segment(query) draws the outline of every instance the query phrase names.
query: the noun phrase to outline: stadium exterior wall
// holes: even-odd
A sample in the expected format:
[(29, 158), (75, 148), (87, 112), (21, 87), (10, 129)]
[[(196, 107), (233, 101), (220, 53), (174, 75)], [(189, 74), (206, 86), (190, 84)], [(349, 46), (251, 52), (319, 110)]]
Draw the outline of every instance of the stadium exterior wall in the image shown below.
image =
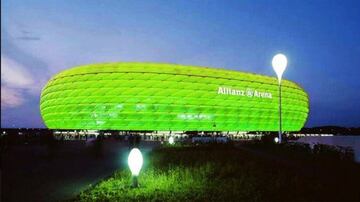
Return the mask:
[[(110, 130), (128, 130), (195, 131), (277, 131), (279, 126), (278, 100), (278, 84), (276, 78), (249, 73), (220, 69), (170, 64), (148, 63), (105, 63), (81, 66), (66, 70), (54, 76), (43, 89), (41, 96), (40, 109), (44, 122), (49, 129), (87, 129)], [(299, 131), (304, 125), (308, 115), (309, 107), (307, 94), (296, 84), (287, 80), (282, 80), (282, 101), (283, 131)]]

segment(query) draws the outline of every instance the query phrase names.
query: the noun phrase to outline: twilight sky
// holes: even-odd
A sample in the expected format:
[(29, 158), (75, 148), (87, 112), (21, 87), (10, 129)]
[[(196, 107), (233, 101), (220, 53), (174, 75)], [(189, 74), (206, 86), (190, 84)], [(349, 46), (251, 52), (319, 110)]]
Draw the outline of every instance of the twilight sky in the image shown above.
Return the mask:
[(265, 1), (250, 0), (202, 1), (194, 0), (186, 1), (164, 0), (146, 1), (128, 0), (124, 1), (78, 0), (74, 1), (42, 0), (3, 0), (1, 4), (1, 127), (44, 127), (39, 110), (39, 99), (42, 88), (50, 77), (62, 70), (78, 65), (101, 62), (132, 61), (147, 62), (161, 62), (225, 68), (274, 76), (271, 64), (272, 56), (279, 52), (286, 54), (289, 61), (284, 77), (298, 83), (308, 92), (310, 100), (310, 112), (306, 127), (324, 125), (360, 126), (360, 1), (339, 0), (335, 1), (326, 0), (310, 1), (303, 0)]

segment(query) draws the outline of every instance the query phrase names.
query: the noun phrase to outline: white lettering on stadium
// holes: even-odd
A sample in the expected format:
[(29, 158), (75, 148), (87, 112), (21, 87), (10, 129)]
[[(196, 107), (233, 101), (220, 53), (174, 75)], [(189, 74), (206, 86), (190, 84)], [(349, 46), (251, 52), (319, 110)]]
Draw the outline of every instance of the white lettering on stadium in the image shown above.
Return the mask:
[(272, 99), (272, 93), (268, 92), (261, 91), (257, 90), (249, 89), (249, 88), (245, 90), (229, 88), (230, 87), (219, 87), (218, 90), (218, 94), (226, 95), (243, 96), (251, 97), (266, 98)]

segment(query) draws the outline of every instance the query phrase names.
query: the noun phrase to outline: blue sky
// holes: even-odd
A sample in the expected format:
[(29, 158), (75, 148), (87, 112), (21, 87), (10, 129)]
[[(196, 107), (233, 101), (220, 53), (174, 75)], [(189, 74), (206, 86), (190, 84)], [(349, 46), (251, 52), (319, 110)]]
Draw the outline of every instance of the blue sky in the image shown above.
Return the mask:
[(39, 110), (39, 100), (41, 89), (49, 78), (60, 71), (78, 65), (101, 62), (130, 61), (141, 61), (162, 62), (225, 68), (274, 76), (271, 64), (272, 56), (279, 52), (285, 53), (290, 61), (283, 77), (298, 83), (308, 92), (310, 100), (310, 113), (306, 126), (332, 125), (351, 126), (360, 126), (360, 1), (332, 1), (328, 0), (310, 1), (252, 1), (172, 1), (80, 1), (56, 1), (12, 0), (1, 2), (1, 127), (44, 127)]

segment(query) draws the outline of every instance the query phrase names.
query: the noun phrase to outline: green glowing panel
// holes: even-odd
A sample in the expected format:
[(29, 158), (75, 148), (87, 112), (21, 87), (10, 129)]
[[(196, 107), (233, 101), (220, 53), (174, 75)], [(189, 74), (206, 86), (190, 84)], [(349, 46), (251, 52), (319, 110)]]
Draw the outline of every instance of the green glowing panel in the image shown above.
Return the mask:
[[(105, 63), (76, 67), (62, 72), (53, 77), (42, 90), (40, 109), (45, 124), (52, 129), (76, 129), (151, 130), (212, 131), (277, 131), (279, 126), (278, 95), (278, 84), (276, 78), (254, 74), (222, 69), (168, 64), (144, 63)], [(298, 131), (303, 127), (308, 115), (308, 96), (298, 85), (286, 80), (282, 80), (282, 109), (283, 131)]]

